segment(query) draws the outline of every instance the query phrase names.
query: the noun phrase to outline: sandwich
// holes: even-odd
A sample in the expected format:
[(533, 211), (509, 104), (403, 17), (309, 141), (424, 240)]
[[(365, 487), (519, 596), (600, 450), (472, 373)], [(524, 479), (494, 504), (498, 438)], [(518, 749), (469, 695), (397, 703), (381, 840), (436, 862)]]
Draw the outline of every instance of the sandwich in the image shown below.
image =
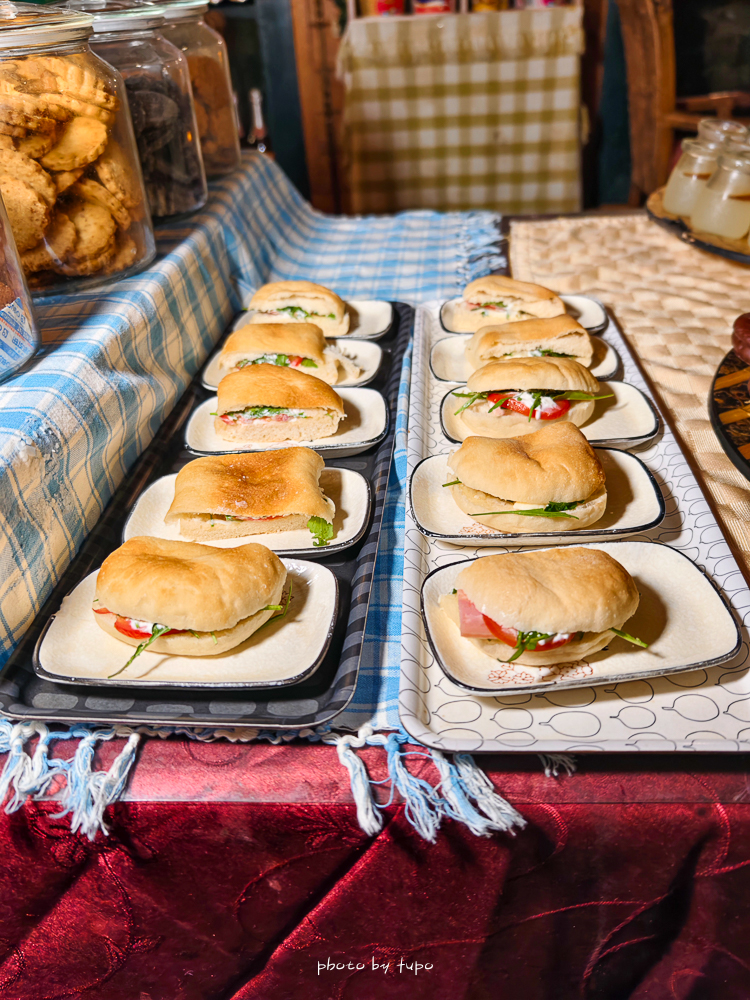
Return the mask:
[(505, 323), (537, 318), (550, 318), (565, 313), (564, 303), (556, 294), (540, 285), (517, 281), (509, 277), (498, 275), (489, 275), (469, 283), (464, 290), (462, 300), (455, 306), (452, 327), (457, 332), (473, 332), (490, 323)]
[(561, 315), (550, 318), (521, 320), (517, 322), (498, 325), (483, 326), (470, 338), (465, 348), (466, 359), (473, 371), (490, 361), (508, 357), (553, 357), (570, 358), (589, 368), (593, 358), (593, 343), (587, 330), (575, 319), (567, 315)]
[(219, 356), (219, 368), (223, 375), (256, 364), (269, 364), (297, 369), (318, 378), (331, 385), (347, 378), (356, 378), (361, 370), (335, 346), (327, 343), (319, 326), (311, 323), (288, 324), (274, 323), (253, 324), (249, 322), (230, 334)]
[(332, 291), (320, 285), (307, 281), (281, 281), (264, 285), (253, 295), (248, 308), (255, 311), (250, 323), (289, 323), (312, 322), (319, 326), (325, 335), (333, 337), (345, 335), (349, 329), (349, 316), (344, 302)]
[(329, 437), (335, 433), (341, 420), (345, 418), (344, 405), (340, 396), (326, 383), (299, 370), (266, 364), (260, 364), (246, 367), (223, 378), (218, 385), (218, 406), (215, 416), (215, 429), (218, 436), (227, 441), (238, 443), (296, 441)]
[(467, 382), (465, 390), (453, 391), (458, 406), (454, 413), (460, 414), (468, 430), (480, 435), (498, 438), (515, 437), (532, 433), (540, 427), (539, 421), (571, 422), (580, 427), (593, 415), (595, 400), (610, 397), (611, 393), (600, 393), (600, 384), (590, 371), (572, 359), (549, 357), (523, 357), (518, 359), (510, 358), (490, 362), (473, 372)]
[(504, 532), (545, 532), (581, 529), (598, 521), (605, 513), (607, 501), (606, 480), (600, 461), (580, 430), (569, 421), (546, 424), (524, 437), (499, 439), (470, 436), (448, 460), (452, 481), (445, 484), (459, 508), (480, 523)]
[(182, 468), (176, 478), (174, 499), (164, 519), (167, 524), (178, 522), (180, 534), (194, 541), (206, 542), (247, 537), (255, 534), (308, 528), (315, 537), (314, 545), (325, 545), (333, 535), (334, 502), (323, 495), (318, 482), (325, 463), (316, 452), (304, 447), (293, 447), (274, 451), (205, 457), (194, 460)]
[(232, 549), (221, 549), (189, 542), (141, 536), (130, 539), (106, 558), (98, 573), (93, 610), (97, 623), (107, 634), (138, 649), (125, 666), (146, 648), (158, 653), (182, 656), (208, 656), (221, 654), (238, 646), (275, 615), (285, 611), (280, 602), (287, 575), (285, 566), (276, 555), (264, 546), (252, 543)]
[(461, 635), (490, 657), (508, 663), (515, 661), (526, 666), (537, 667), (574, 662), (602, 650), (616, 635), (646, 649), (645, 642), (622, 631), (622, 627), (638, 608), (639, 596), (635, 583), (625, 568), (607, 553), (595, 549), (575, 547), (501, 554), (479, 558), (469, 563), (456, 577), (454, 592), (440, 597), (440, 608), (460, 630)]

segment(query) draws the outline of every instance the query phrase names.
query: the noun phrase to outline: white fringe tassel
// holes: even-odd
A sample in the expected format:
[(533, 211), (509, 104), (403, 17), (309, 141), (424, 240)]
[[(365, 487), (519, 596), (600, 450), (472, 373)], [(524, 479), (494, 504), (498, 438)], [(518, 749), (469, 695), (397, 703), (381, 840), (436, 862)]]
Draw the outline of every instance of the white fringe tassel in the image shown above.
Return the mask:
[(575, 756), (564, 754), (543, 754), (539, 753), (538, 756), (542, 764), (544, 771), (545, 777), (558, 777), (561, 771), (565, 771), (568, 776), (572, 775), (576, 770)]
[(373, 730), (370, 725), (362, 726), (357, 735), (336, 736), (334, 738), (339, 760), (349, 771), (351, 787), (357, 810), (357, 819), (362, 830), (369, 836), (375, 836), (382, 830), (383, 824), (382, 814), (377, 810), (373, 797), (370, 780), (364, 763), (354, 751), (353, 747), (361, 747), (365, 745), (368, 737), (372, 736)]
[(104, 812), (107, 806), (118, 799), (123, 789), (135, 757), (140, 736), (137, 732), (130, 735), (125, 746), (107, 771), (92, 772), (96, 742), (112, 737), (90, 732), (80, 741), (67, 776), (67, 786), (62, 797), (63, 808), (60, 815), (71, 812), (71, 828), (73, 832), (79, 831), (90, 839), (94, 839), (99, 829), (106, 835), (110, 832), (104, 821)]
[(489, 819), (488, 830), (500, 830), (515, 836), (514, 826), (523, 829), (527, 824), (522, 815), (502, 796), (497, 792), (488, 776), (478, 766), (471, 755), (467, 753), (455, 753), (454, 763), (464, 787), (467, 795), (476, 802), (477, 808)]

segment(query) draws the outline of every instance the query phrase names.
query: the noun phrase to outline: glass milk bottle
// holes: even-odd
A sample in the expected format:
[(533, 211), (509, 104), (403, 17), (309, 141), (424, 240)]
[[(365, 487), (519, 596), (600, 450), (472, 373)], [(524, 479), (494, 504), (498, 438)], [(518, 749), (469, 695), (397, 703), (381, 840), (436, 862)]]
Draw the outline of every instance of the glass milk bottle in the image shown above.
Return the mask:
[(684, 139), (681, 144), (682, 154), (670, 176), (664, 192), (663, 202), (664, 210), (673, 215), (687, 217), (691, 215), (697, 198), (716, 168), (720, 147), (717, 143), (702, 142), (694, 139)]
[(718, 160), (718, 167), (697, 199), (691, 218), (691, 229), (712, 234), (728, 239), (742, 239), (750, 228), (750, 155), (722, 154)]
[(698, 140), (706, 142), (718, 143), (729, 140), (744, 141), (748, 136), (748, 129), (740, 123), (735, 121), (715, 118), (707, 118), (700, 121), (698, 127)]

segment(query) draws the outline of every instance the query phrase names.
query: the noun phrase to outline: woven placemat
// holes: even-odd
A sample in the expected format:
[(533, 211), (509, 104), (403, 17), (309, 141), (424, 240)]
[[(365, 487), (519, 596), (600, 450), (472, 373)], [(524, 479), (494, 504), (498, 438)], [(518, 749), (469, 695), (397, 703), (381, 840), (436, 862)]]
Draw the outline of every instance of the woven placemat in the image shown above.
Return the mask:
[(610, 308), (639, 359), (699, 478), (704, 484), (730, 540), (735, 543), (750, 578), (750, 484), (725, 455), (709, 421), (708, 400), (714, 373), (731, 346), (732, 323), (738, 314), (750, 311), (750, 267), (689, 247), (651, 221), (642, 213), (611, 216), (571, 217), (537, 221), (518, 221), (511, 224), (510, 243), (511, 272), (517, 279), (539, 283), (561, 293), (584, 293), (596, 296)]

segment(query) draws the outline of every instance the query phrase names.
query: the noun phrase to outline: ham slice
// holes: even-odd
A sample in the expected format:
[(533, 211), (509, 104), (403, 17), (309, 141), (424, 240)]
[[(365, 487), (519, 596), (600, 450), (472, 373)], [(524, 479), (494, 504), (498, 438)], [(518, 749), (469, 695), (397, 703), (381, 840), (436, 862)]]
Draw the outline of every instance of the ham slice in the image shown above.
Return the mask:
[(491, 639), (496, 638), (487, 626), (484, 615), (472, 604), (463, 591), (458, 591), (458, 601), (461, 635), (465, 637), (487, 638)]

